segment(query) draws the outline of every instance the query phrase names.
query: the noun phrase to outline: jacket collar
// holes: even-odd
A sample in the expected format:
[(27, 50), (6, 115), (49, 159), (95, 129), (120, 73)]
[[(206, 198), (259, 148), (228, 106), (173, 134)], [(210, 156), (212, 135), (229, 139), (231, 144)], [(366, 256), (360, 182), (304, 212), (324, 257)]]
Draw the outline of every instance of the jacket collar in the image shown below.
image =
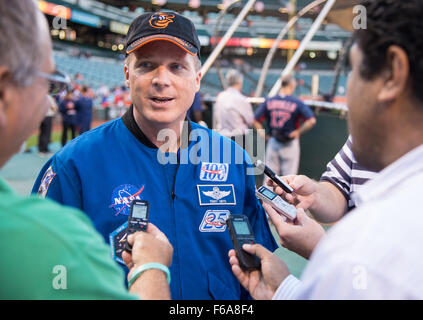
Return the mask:
[[(149, 138), (145, 135), (134, 119), (133, 110), (133, 105), (131, 105), (124, 115), (121, 118), (124, 124), (131, 133), (143, 144), (149, 148), (154, 149), (158, 149), (158, 147), (151, 142)], [(192, 126), (187, 116), (184, 121), (184, 126), (183, 130), (188, 130), (188, 135), (180, 135), (189, 137), (192, 130)], [(182, 142), (180, 147), (188, 147), (188, 142)]]
[(360, 204), (384, 197), (395, 189), (406, 180), (416, 174), (423, 171), (423, 163), (421, 159), (423, 158), (423, 145), (420, 145), (403, 156), (377, 174), (374, 179), (371, 180), (364, 184), (362, 188), (352, 195), (353, 199), (359, 204)]

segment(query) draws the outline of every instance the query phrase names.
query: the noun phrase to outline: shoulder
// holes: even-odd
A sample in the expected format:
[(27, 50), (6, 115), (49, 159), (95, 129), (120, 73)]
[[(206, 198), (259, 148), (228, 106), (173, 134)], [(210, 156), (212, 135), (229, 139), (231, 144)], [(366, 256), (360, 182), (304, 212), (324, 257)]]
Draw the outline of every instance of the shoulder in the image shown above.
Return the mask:
[[(70, 255), (78, 256), (81, 251), (85, 252), (87, 248), (97, 248), (107, 252), (104, 242), (100, 235), (96, 232), (91, 222), (87, 216), (80, 211), (69, 207), (62, 206), (51, 200), (38, 198), (37, 196), (23, 197), (19, 196), (9, 197), (7, 204), (3, 202), (0, 207), (2, 208), (0, 215), (5, 217), (1, 220), (8, 221), (2, 224), (0, 228), (3, 239), (9, 239), (6, 241), (17, 242), (13, 245), (21, 246), (19, 250), (20, 254), (34, 254), (33, 258), (37, 258), (37, 253), (42, 253), (44, 248), (48, 248), (49, 256), (44, 258), (51, 260)], [(32, 245), (28, 246), (27, 241)], [(57, 255), (54, 259), (53, 255)]]
[[(7, 215), (7, 224), (11, 227), (21, 230), (25, 230), (24, 234), (37, 234), (39, 231), (45, 238), (58, 240), (64, 243), (65, 235), (68, 232), (72, 232), (75, 235), (88, 233), (95, 236), (93, 227), (91, 222), (86, 215), (78, 210), (69, 207), (63, 206), (49, 199), (42, 199), (34, 195), (29, 197), (16, 196), (9, 197), (9, 202), (3, 202), (0, 206), (2, 208), (1, 215)], [(2, 224), (3, 231), (6, 224)], [(63, 231), (66, 231), (64, 235)], [(100, 238), (96, 238), (98, 241)]]
[(86, 132), (69, 142), (60, 150), (54, 155), (54, 158), (65, 159), (72, 155), (80, 153), (93, 153), (96, 147), (105, 148), (107, 144), (114, 143), (122, 136), (128, 131), (120, 118), (105, 123), (91, 130)]
[(423, 222), (420, 211), (420, 205), (416, 197), (417, 192), (412, 193), (413, 188), (420, 191), (423, 184), (423, 175), (420, 174), (407, 181), (407, 188), (392, 192), (389, 196), (363, 203), (346, 216), (335, 226), (329, 230), (327, 237), (318, 248), (321, 253), (325, 252), (327, 256), (335, 254), (365, 264), (370, 267), (379, 268), (389, 260), (392, 268), (385, 271), (400, 269), (404, 261), (416, 261), (423, 269), (423, 251), (421, 250)]
[(311, 111), (311, 108), (306, 104), (299, 98), (295, 96), (290, 96), (289, 99), (293, 102), (297, 104), (299, 108), (305, 109), (309, 111)]
[(230, 158), (233, 163), (237, 159), (244, 159), (244, 162), (251, 163), (251, 159), (243, 148), (239, 144), (232, 140), (224, 136), (213, 130), (204, 127), (196, 123), (191, 122), (192, 126), (192, 130), (190, 138), (194, 146), (198, 141), (198, 137), (202, 137), (204, 136), (208, 137), (208, 145), (204, 145), (200, 144), (199, 148), (206, 147), (211, 151), (210, 157), (214, 159), (226, 159)]

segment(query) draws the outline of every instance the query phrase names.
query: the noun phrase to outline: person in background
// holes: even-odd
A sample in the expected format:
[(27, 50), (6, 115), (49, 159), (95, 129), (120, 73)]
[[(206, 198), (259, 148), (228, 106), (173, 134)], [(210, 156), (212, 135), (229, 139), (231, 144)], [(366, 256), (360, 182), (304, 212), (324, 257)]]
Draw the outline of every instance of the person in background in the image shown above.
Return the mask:
[(40, 131), (38, 139), (38, 147), (39, 155), (44, 156), (48, 156), (50, 153), (48, 146), (50, 142), (53, 122), (53, 118), (58, 111), (58, 107), (55, 99), (48, 95), (48, 98), (50, 105), (46, 115), (44, 119), (40, 125)]
[(200, 91), (195, 94), (195, 95), (193, 103), (187, 113), (187, 118), (190, 120), (200, 124), (201, 125), (207, 127), (207, 126), (203, 120), (203, 108), (202, 97)]
[(83, 133), (90, 130), (91, 126), (92, 118), (92, 110), (93, 104), (92, 93), (87, 86), (82, 86), (80, 96), (76, 102), (75, 107), (77, 111), (77, 114), (79, 126), (79, 134)]
[[(267, 143), (265, 161), (266, 165), (278, 175), (297, 175), (300, 161), (300, 136), (311, 129), (317, 122), (311, 109), (300, 100), (293, 95), (297, 84), (295, 78), (290, 75), (283, 77), (280, 92), (275, 97), (267, 98), (264, 103), (259, 106), (255, 113), (254, 127), (260, 132), (264, 132), (262, 122), (268, 121), (270, 129), (270, 138)], [(304, 120), (299, 127), (298, 124), (300, 120)], [(267, 179), (265, 176), (265, 183)]]
[(68, 91), (65, 96), (63, 100), (59, 104), (59, 110), (62, 116), (62, 136), (61, 141), (62, 147), (67, 143), (68, 137), (68, 131), (71, 130), (71, 139), (74, 139), (76, 135), (76, 129), (78, 121), (77, 114), (77, 110), (75, 104), (72, 91)]
[(243, 81), (243, 77), (242, 73), (234, 69), (230, 69), (227, 73), (225, 77), (226, 84), (228, 88), (217, 95), (213, 110), (213, 128), (221, 134), (239, 143), (245, 149), (245, 136), (249, 128), (253, 126), (254, 116), (252, 106), (247, 99), (242, 93)]

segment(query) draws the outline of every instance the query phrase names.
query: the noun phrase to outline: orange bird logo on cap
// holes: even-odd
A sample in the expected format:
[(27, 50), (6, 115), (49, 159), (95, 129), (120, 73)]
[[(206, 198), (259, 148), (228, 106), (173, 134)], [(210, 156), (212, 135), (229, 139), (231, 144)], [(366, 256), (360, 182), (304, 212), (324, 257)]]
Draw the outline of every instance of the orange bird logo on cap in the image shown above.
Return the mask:
[(152, 15), (149, 21), (150, 26), (161, 29), (165, 28), (174, 21), (172, 20), (175, 16), (172, 14), (164, 13), (160, 13)]

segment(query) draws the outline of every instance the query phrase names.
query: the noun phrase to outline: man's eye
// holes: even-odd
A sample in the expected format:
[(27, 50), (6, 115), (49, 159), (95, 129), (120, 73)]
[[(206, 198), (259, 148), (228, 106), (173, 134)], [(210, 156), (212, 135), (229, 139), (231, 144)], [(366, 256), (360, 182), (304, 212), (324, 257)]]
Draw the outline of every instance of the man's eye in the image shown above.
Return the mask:
[(145, 61), (146, 62), (141, 62), (138, 64), (138, 68), (152, 68), (153, 64), (151, 62)]
[(184, 67), (180, 64), (172, 64), (171, 67), (172, 69), (178, 71), (178, 70), (182, 70), (183, 68)]

